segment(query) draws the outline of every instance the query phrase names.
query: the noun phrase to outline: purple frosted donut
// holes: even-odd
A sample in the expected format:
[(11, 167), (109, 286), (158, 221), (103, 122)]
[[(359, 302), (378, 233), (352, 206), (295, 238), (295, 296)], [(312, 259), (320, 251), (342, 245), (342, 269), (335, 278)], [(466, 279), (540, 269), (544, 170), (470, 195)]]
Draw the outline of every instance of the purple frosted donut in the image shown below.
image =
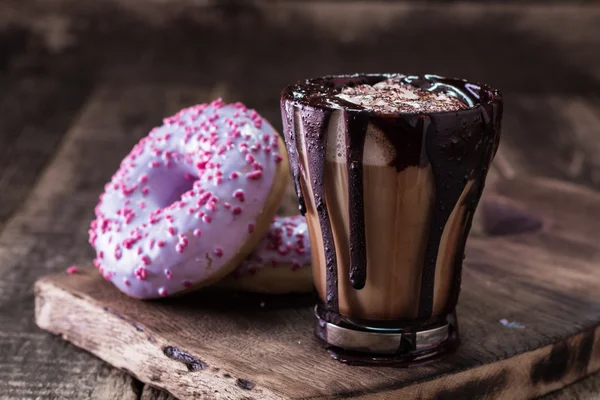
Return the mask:
[(222, 282), (225, 286), (247, 291), (269, 293), (308, 292), (313, 290), (310, 247), (307, 225), (305, 218), (299, 215), (290, 217), (275, 217), (266, 235), (255, 249), (231, 275)]
[(231, 272), (252, 250), (267, 230), (283, 193), (288, 172), (286, 155), (279, 136), (269, 123), (240, 103), (226, 105), (219, 99), (211, 103), (190, 107), (163, 121), (163, 125), (154, 129), (134, 147), (107, 185), (95, 210), (97, 219), (91, 222), (90, 243), (98, 252), (94, 264), (104, 277), (125, 293), (136, 298), (151, 298), (170, 295), (211, 283)]

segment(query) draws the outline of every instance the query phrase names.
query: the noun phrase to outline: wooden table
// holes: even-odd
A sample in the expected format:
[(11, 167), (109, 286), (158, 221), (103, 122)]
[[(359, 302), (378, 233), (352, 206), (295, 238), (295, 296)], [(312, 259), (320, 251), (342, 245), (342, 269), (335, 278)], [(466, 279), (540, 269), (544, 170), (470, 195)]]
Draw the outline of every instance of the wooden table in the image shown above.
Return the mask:
[[(504, 90), (506, 102), (503, 142), (495, 164), (495, 178), (508, 178), (526, 173), (563, 179), (600, 189), (600, 22), (600, 5), (510, 5), (443, 4), (411, 5), (387, 2), (367, 5), (360, 2), (245, 2), (227, 1), (215, 5), (185, 1), (93, 2), (54, 0), (29, 4), (16, 0), (2, 0), (0, 20), (0, 399), (52, 398), (75, 399), (156, 399), (168, 397), (80, 350), (34, 327), (32, 282), (43, 274), (59, 271), (71, 264), (88, 264), (93, 255), (86, 234), (97, 197), (125, 153), (163, 117), (184, 106), (222, 96), (226, 100), (246, 102), (280, 128), (278, 100), (281, 87), (301, 77), (340, 72), (369, 71), (433, 72), (479, 80)], [(593, 399), (600, 395), (600, 376), (594, 376), (546, 398), (559, 399)]]

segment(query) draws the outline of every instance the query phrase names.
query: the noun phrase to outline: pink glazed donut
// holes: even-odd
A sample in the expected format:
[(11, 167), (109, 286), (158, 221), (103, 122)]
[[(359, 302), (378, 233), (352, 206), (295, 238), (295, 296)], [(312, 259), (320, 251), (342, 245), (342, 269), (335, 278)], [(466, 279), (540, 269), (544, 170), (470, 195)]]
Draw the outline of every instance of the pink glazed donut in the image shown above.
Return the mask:
[(222, 285), (227, 287), (246, 291), (279, 294), (277, 293), (308, 292), (313, 291), (313, 284), (311, 268), (310, 244), (306, 220), (302, 215), (288, 217), (275, 217), (266, 235), (256, 248), (232, 274), (222, 281)]
[(171, 295), (210, 284), (232, 272), (254, 248), (265, 234), (280, 202), (289, 173), (284, 147), (278, 134), (268, 122), (240, 103), (226, 105), (219, 99), (211, 103), (190, 107), (163, 121), (163, 125), (154, 129), (134, 147), (107, 185), (95, 210), (97, 218), (90, 224), (90, 242), (97, 252), (94, 264), (104, 277), (129, 296), (145, 299)]

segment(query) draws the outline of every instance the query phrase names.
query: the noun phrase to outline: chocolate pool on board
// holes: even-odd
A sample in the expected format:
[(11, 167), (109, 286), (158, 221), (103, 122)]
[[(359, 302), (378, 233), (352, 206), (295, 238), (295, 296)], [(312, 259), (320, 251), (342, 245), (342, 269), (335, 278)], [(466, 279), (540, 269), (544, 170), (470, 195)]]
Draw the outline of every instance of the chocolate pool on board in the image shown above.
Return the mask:
[(330, 345), (329, 352), (338, 360), (351, 363), (414, 365), (436, 360), (457, 348), (459, 341), (455, 310), (459, 294), (465, 245), (474, 212), (480, 198), (488, 169), (499, 144), (502, 112), (502, 97), (499, 91), (476, 83), (432, 75), (410, 76), (395, 74), (358, 74), (310, 79), (285, 88), (281, 100), (285, 139), (301, 211), (307, 218), (311, 243), (314, 281), (321, 301), (316, 307), (316, 335)]

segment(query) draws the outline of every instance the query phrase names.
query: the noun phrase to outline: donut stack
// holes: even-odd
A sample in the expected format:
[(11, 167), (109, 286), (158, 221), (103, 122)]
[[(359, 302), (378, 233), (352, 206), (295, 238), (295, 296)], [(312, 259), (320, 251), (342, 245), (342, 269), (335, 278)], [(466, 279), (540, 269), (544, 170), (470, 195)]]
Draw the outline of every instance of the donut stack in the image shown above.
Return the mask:
[(289, 179), (287, 156), (281, 138), (269, 123), (255, 111), (248, 109), (241, 103), (226, 104), (220, 100), (188, 108), (167, 119), (139, 142), (125, 158), (100, 197), (89, 232), (89, 241), (96, 251), (95, 265), (103, 276), (129, 296), (145, 299), (168, 296), (196, 289), (222, 280), (225, 285), (243, 290), (278, 293), (311, 290), (310, 253), (306, 223), (302, 217), (274, 217)]

